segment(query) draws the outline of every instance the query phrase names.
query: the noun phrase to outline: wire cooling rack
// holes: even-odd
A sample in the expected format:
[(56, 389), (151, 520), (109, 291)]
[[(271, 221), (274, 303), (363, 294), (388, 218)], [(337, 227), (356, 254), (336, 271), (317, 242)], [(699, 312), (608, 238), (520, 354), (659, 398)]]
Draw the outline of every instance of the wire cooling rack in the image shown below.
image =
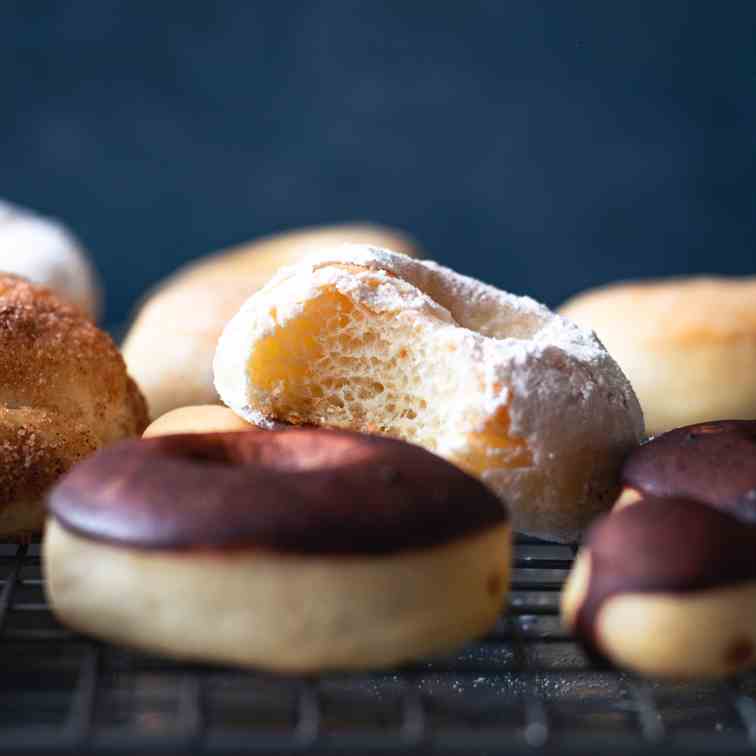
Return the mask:
[(0, 545), (0, 754), (105, 753), (119, 754), (234, 753), (394, 754), (398, 753), (533, 754), (715, 754), (756, 752), (756, 675), (724, 683), (701, 685), (658, 684), (593, 666), (561, 627), (558, 615), (559, 592), (573, 556), (569, 547), (522, 540), (517, 545), (510, 609), (490, 635), (449, 657), (425, 660), (381, 674), (335, 675), (304, 679), (186, 664), (93, 641), (59, 626), (46, 605), (40, 570), (39, 545)]

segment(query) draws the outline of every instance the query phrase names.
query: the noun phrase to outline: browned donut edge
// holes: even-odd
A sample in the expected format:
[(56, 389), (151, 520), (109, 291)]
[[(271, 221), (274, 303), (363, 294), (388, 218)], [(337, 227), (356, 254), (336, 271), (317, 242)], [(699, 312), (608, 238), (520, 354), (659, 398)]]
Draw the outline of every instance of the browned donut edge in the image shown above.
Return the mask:
[(603, 604), (614, 596), (630, 593), (649, 593), (684, 594), (756, 580), (756, 527), (743, 522), (723, 511), (691, 499), (646, 497), (636, 503), (602, 517), (590, 529), (584, 542), (584, 548), (590, 555), (591, 563), (587, 590), (576, 615), (576, 630), (590, 653), (597, 657), (604, 657), (596, 630), (597, 617)]
[(194, 549), (259, 548), (296, 554), (383, 554), (436, 546), (508, 521), (507, 509), (483, 484), (425, 449), (393, 439), (335, 430), (290, 429), (285, 431), (188, 434), (124, 441), (101, 451), (79, 464), (56, 485), (48, 499), (49, 511), (62, 526), (89, 538), (141, 549), (189, 550)]
[(679, 497), (693, 499), (730, 512), (740, 519), (749, 522), (756, 522), (756, 421), (738, 420), (726, 420), (686, 426), (658, 436), (632, 452), (626, 460), (622, 470), (622, 484), (645, 495), (657, 497)]

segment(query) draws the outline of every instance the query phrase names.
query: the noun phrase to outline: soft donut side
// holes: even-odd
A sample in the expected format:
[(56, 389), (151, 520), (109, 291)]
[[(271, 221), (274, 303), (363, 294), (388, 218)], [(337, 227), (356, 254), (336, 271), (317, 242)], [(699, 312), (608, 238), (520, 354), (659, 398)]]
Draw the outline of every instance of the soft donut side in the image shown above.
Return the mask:
[(484, 634), (496, 620), (509, 584), (509, 560), (502, 546), (509, 537), (507, 525), (436, 548), (380, 557), (329, 557), (285, 555), (253, 549), (161, 552), (133, 550), (80, 537), (53, 520), (47, 527), (43, 556), (47, 569), (47, 590), (53, 610), (65, 624), (98, 637), (178, 657), (301, 673), (330, 669), (367, 669), (394, 665), (420, 656), (450, 650), (471, 638)]

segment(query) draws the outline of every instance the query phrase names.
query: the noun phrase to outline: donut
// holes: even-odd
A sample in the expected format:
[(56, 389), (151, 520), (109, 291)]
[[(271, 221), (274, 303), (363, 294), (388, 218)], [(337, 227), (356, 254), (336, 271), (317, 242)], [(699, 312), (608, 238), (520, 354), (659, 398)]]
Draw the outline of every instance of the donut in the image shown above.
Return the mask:
[(550, 540), (574, 542), (596, 514), (609, 508), (617, 494), (619, 469), (624, 455), (639, 442), (643, 429), (642, 413), (628, 381), (595, 337), (530, 299), (506, 293), (428, 261), (420, 261), (367, 246), (347, 245), (280, 272), (266, 287), (250, 298), (222, 332), (214, 363), (216, 388), (223, 401), (244, 419), (265, 428), (272, 421), (311, 424), (384, 434), (419, 444), (484, 480), (510, 507), (515, 530)]
[(189, 433), (198, 433), (221, 432), (252, 430), (253, 426), (242, 419), (227, 407), (219, 405), (200, 405), (178, 408), (170, 411), (151, 423), (142, 434), (144, 438), (156, 436)]
[(49, 497), (50, 518), (43, 542), (45, 585), (52, 609), (64, 624), (99, 638), (186, 659), (302, 673), (331, 669), (370, 669), (448, 650), (487, 631), (497, 619), (508, 591), (511, 535), (506, 509), (480, 482), (419, 447), (391, 439), (323, 429), (292, 429), (285, 431), (172, 435), (120, 442), (83, 461), (59, 482)]
[(613, 512), (597, 521), (588, 534), (567, 581), (562, 599), (562, 611), (566, 626), (575, 631), (593, 657), (651, 676), (681, 679), (718, 679), (756, 666), (756, 421), (722, 421), (689, 426), (659, 436), (629, 455), (622, 472), (623, 492)]
[(22, 538), (41, 529), (44, 519), (43, 494), (59, 476), (78, 461), (104, 445), (142, 432), (147, 424), (146, 405), (137, 387), (127, 374), (123, 360), (109, 336), (98, 328), (79, 308), (62, 301), (51, 290), (12, 275), (0, 274), (0, 380), (3, 388), (0, 415), (0, 538)]
[(368, 224), (344, 224), (282, 233), (212, 255), (180, 270), (163, 283), (144, 303), (126, 337), (123, 349), (128, 368), (146, 394), (153, 420), (174, 408), (193, 405), (220, 403), (213, 385), (212, 361), (218, 339), (224, 326), (251, 294), (267, 282), (280, 266), (294, 263), (315, 253), (325, 245), (350, 241), (395, 245), (404, 254), (417, 254), (417, 245), (400, 231)]
[(100, 310), (101, 294), (94, 269), (80, 243), (69, 230), (55, 220), (38, 215), (31, 211), (0, 200), (0, 271), (19, 275), (33, 281), (50, 287), (63, 299), (80, 307), (92, 318), (96, 318)]
[(585, 327), (592, 328), (629, 378), (638, 396), (645, 415), (647, 431), (655, 435), (677, 427), (721, 418), (756, 419), (756, 297), (756, 276), (745, 278), (693, 277), (615, 284), (583, 293), (565, 303), (558, 312)]

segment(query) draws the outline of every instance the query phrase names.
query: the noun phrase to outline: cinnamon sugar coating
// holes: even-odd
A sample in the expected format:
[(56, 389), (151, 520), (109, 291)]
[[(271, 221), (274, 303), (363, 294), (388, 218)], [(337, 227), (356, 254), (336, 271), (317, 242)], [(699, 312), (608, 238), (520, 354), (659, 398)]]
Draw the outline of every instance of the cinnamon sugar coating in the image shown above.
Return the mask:
[(146, 404), (135, 383), (128, 377), (123, 360), (109, 336), (98, 328), (76, 307), (65, 303), (50, 290), (9, 274), (0, 276), (0, 484), (0, 537), (13, 537), (40, 530), (43, 517), (42, 496), (49, 486), (72, 465), (97, 449), (116, 440), (141, 433), (147, 422)]

